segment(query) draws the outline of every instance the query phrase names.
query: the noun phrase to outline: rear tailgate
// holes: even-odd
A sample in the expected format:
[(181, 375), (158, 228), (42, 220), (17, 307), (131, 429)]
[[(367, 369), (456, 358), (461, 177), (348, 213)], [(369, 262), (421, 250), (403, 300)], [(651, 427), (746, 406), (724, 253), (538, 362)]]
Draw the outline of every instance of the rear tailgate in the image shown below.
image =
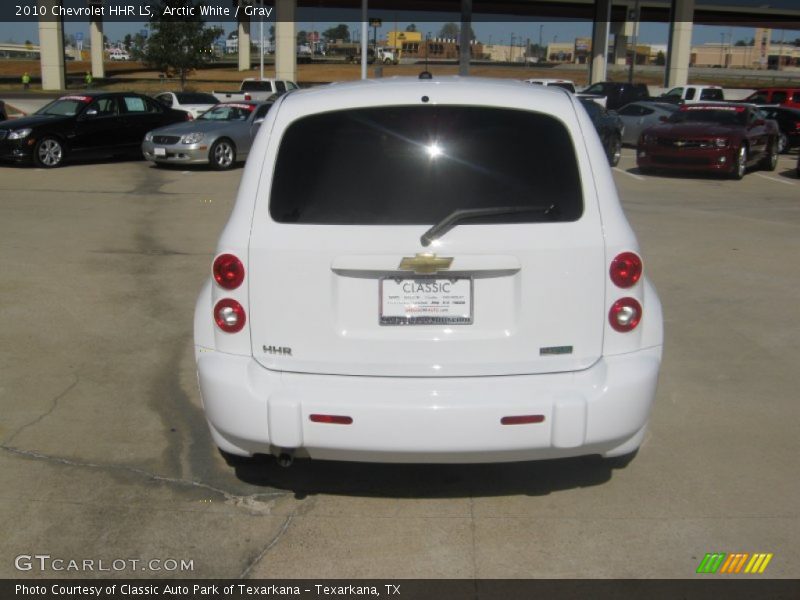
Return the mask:
[[(584, 147), (575, 130), (548, 115), (483, 107), (429, 107), (373, 108), (324, 115), (295, 122), (283, 136), (273, 182), (268, 177), (269, 215), (257, 209), (249, 249), (250, 322), (253, 356), (267, 368), (308, 373), (395, 376), (457, 376), (538, 373), (584, 369), (599, 359), (603, 343), (605, 271), (604, 240), (590, 176), (580, 176), (587, 167)], [(546, 215), (532, 212), (461, 222), (427, 247), (420, 242), (421, 234), (456, 208), (499, 207), (537, 204), (554, 208)]]

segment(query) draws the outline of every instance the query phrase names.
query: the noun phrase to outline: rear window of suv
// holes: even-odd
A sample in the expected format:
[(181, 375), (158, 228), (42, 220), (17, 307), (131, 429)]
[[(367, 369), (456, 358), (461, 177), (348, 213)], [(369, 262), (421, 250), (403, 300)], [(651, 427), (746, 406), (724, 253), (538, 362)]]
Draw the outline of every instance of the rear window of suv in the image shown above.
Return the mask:
[(571, 138), (564, 124), (549, 115), (526, 111), (483, 107), (439, 106), (406, 106), (356, 109), (323, 113), (296, 120), (284, 133), (276, 162), (270, 205), (270, 216), (279, 223), (378, 225), (433, 224), (459, 209), (540, 206), (554, 207), (545, 215), (533, 212), (522, 212), (471, 219), (467, 223), (512, 223), (542, 221), (574, 221), (581, 217), (583, 206), (580, 175)]

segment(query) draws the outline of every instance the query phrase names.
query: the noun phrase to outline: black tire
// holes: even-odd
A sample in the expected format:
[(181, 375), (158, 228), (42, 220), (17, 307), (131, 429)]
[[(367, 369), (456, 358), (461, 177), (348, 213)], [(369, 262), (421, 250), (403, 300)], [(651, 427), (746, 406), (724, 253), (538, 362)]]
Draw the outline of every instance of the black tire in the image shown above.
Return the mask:
[(622, 145), (621, 138), (617, 135), (612, 135), (609, 139), (607, 150), (607, 154), (610, 166), (615, 167), (619, 164), (621, 156)]
[(50, 136), (45, 136), (36, 143), (33, 153), (34, 164), (41, 168), (57, 168), (63, 165), (66, 154), (66, 149), (63, 143), (60, 139)]
[(744, 143), (737, 152), (736, 159), (732, 167), (732, 170), (730, 174), (731, 178), (737, 180), (741, 180), (745, 175), (747, 168), (748, 148)]
[(769, 143), (766, 155), (761, 164), (761, 169), (768, 171), (775, 171), (778, 164), (778, 140), (776, 139)]
[(234, 144), (229, 138), (221, 138), (213, 144), (209, 152), (209, 159), (211, 167), (215, 170), (227, 170), (233, 168), (236, 163), (236, 149)]

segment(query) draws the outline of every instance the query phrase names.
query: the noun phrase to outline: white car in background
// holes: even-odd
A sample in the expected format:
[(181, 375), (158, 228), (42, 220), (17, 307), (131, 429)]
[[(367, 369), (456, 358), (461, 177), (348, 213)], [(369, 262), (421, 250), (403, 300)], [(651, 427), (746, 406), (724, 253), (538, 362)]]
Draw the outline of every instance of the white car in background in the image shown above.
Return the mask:
[(194, 335), (199, 384), (212, 437), (222, 451), (235, 455), (272, 454), (285, 466), (295, 457), (384, 462), (501, 462), (587, 455), (629, 458), (642, 443), (654, 399), (662, 351), (662, 312), (657, 293), (644, 274), (638, 242), (621, 208), (608, 160), (591, 120), (573, 95), (516, 81), (446, 78), (392, 78), (339, 84), (293, 92), (276, 100), (257, 137), (243, 173), (235, 206), (220, 238), (195, 310)]
[(523, 80), (527, 83), (536, 85), (560, 87), (572, 93), (576, 93), (576, 88), (574, 82), (570, 80), (550, 78), (534, 78)]
[(116, 61), (127, 61), (131, 60), (131, 56), (127, 52), (121, 51), (114, 51), (109, 54), (109, 60)]
[(218, 103), (216, 97), (208, 93), (196, 92), (163, 92), (156, 95), (154, 98), (166, 107), (188, 112), (194, 120)]

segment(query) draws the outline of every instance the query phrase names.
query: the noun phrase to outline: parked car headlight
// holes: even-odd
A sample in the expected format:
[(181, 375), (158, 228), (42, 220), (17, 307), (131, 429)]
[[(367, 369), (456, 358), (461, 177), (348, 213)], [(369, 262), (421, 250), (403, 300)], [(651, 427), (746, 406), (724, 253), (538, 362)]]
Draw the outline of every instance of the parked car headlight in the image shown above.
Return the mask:
[(145, 134), (144, 141), (149, 142), (151, 142), (153, 139), (153, 134), (152, 132), (148, 132)]
[(724, 148), (729, 146), (729, 139), (725, 138), (715, 138), (713, 141), (715, 147), (720, 148)]
[(186, 144), (194, 144), (200, 142), (204, 137), (204, 133), (191, 133), (181, 137), (181, 143)]
[(11, 131), (8, 135), (8, 139), (23, 139), (29, 136), (32, 132), (32, 128), (25, 128)]

